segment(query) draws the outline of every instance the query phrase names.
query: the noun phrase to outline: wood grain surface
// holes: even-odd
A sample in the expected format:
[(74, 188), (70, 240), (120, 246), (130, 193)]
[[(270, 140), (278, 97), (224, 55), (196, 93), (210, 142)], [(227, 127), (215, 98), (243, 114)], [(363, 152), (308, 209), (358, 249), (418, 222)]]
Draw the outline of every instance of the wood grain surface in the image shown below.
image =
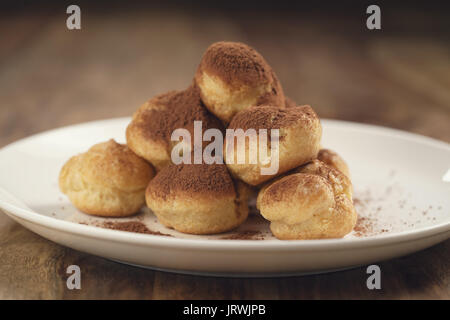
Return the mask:
[[(65, 26), (66, 15), (64, 6), (8, 7), (0, 12), (0, 146), (41, 131), (87, 121), (131, 115), (139, 105), (154, 95), (172, 89), (181, 89), (188, 86), (204, 49), (212, 42), (220, 40), (243, 41), (257, 48), (275, 69), (287, 94), (299, 103), (312, 105), (321, 117), (369, 123), (402, 129), (450, 142), (450, 28), (446, 11), (397, 10), (383, 13), (382, 31), (370, 31), (365, 28), (365, 11), (363, 7), (349, 13), (297, 8), (280, 10), (268, 8), (237, 10), (231, 8), (211, 9), (178, 5), (168, 6), (91, 7), (82, 5), (82, 30), (70, 31)], [(379, 263), (382, 273), (382, 290), (367, 290), (365, 267), (329, 274), (287, 278), (245, 279), (216, 278), (171, 274), (126, 266), (60, 246), (38, 236), (15, 223), (4, 214), (0, 214), (0, 299), (292, 299), (450, 299), (450, 240), (407, 257)], [(74, 263), (82, 268), (82, 289), (71, 291), (66, 288), (66, 267)]]

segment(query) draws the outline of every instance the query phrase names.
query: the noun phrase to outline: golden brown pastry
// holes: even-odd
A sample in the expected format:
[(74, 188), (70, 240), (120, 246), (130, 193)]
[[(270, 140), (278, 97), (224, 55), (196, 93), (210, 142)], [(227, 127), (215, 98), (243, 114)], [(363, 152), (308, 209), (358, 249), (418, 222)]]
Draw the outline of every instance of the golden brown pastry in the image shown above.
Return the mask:
[(334, 168), (340, 171), (344, 174), (349, 178), (350, 178), (350, 172), (348, 167), (346, 163), (342, 157), (335, 152), (329, 149), (321, 149), (318, 154), (318, 155), (317, 159)]
[[(234, 143), (229, 143), (230, 139), (226, 139), (224, 149), (224, 158), (228, 168), (233, 175), (246, 183), (254, 186), (260, 184), (309, 161), (317, 157), (322, 132), (322, 128), (318, 117), (310, 106), (299, 106), (282, 109), (271, 106), (260, 106), (258, 107), (252, 107), (238, 113), (233, 119), (228, 128), (236, 131), (239, 129), (246, 131), (250, 129), (255, 129), (257, 134), (257, 139), (259, 139), (259, 129), (267, 129), (267, 133), (270, 134), (272, 129), (279, 129), (279, 137), (278, 170), (273, 174), (263, 174), (262, 168), (266, 168), (275, 167), (274, 163), (270, 158), (265, 160), (258, 147), (257, 151), (258, 155), (257, 163), (252, 164), (252, 160), (250, 156), (254, 153), (250, 147), (250, 139), (234, 139)], [(239, 163), (238, 155), (243, 153), (238, 150), (245, 150), (245, 163)], [(268, 138), (267, 150), (271, 151), (271, 147), (270, 138)], [(274, 162), (276, 157), (276, 153), (274, 153)]]
[(145, 188), (154, 175), (154, 169), (144, 160), (132, 152), (126, 145), (119, 144), (112, 140), (94, 145), (86, 152), (69, 159), (60, 172), (59, 185), (62, 192), (67, 195), (76, 208), (88, 214), (112, 217), (119, 217), (132, 215), (141, 209), (145, 202)]
[(340, 238), (351, 232), (356, 223), (357, 215), (352, 202), (352, 188), (350, 180), (342, 173), (318, 160), (315, 160), (295, 170), (292, 174), (279, 178), (261, 189), (257, 199), (257, 206), (262, 216), (271, 221), (270, 227), (273, 234), (280, 239), (307, 239)]
[(284, 94), (281, 86), (274, 72), (265, 60), (257, 51), (243, 43), (231, 42), (218, 42), (211, 45), (204, 54), (195, 75), (195, 80), (200, 89), (202, 101), (211, 112), (228, 124), (236, 113), (251, 106), (260, 105), (272, 105), (284, 108), (285, 104)]
[[(184, 91), (171, 91), (167, 93), (159, 95), (151, 99), (139, 108), (135, 113), (131, 122), (127, 128), (126, 134), (128, 146), (138, 155), (150, 162), (158, 170), (171, 163), (171, 150), (179, 141), (171, 141), (171, 136), (175, 129), (183, 128), (188, 130), (193, 138), (194, 121), (202, 121), (202, 131), (212, 128), (216, 128), (223, 131), (223, 124), (209, 112), (201, 102), (198, 88), (194, 84)], [(194, 140), (192, 137), (191, 144), (191, 150), (192, 152)]]
[(233, 229), (245, 221), (248, 215), (248, 205), (249, 189), (242, 183), (233, 181), (225, 165), (213, 164), (181, 164), (164, 167), (149, 184), (146, 193), (146, 201), (148, 206), (156, 215), (160, 223), (168, 227), (184, 233), (197, 234), (211, 234), (224, 232)]

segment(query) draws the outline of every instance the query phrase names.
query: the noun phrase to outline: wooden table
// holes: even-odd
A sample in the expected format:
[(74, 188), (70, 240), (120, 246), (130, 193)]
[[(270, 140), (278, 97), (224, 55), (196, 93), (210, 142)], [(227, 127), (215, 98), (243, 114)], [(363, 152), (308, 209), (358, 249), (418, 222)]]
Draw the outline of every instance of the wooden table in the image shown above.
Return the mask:
[[(366, 30), (364, 8), (357, 8), (345, 13), (296, 8), (280, 11), (243, 9), (210, 10), (177, 6), (161, 7), (102, 8), (82, 6), (82, 31), (69, 31), (65, 25), (65, 7), (10, 8), (0, 13), (0, 146), (44, 130), (86, 121), (130, 115), (144, 101), (155, 94), (188, 86), (203, 50), (212, 42), (227, 39), (247, 42), (262, 52), (278, 74), (287, 94), (299, 103), (311, 104), (322, 117), (377, 124), (415, 132), (450, 142), (450, 30), (445, 10), (430, 12), (400, 8), (383, 12), (382, 31)], [(366, 287), (367, 272), (364, 267), (336, 273), (291, 278), (235, 279), (189, 276), (147, 270), (126, 266), (57, 245), (34, 234), (0, 213), (0, 298), (64, 299), (68, 298), (209, 299), (260, 299), (358, 298), (369, 299), (450, 298), (450, 240), (410, 256), (380, 263), (382, 274), (382, 290), (369, 291)], [(77, 263), (82, 269), (82, 290), (66, 290), (66, 267)]]

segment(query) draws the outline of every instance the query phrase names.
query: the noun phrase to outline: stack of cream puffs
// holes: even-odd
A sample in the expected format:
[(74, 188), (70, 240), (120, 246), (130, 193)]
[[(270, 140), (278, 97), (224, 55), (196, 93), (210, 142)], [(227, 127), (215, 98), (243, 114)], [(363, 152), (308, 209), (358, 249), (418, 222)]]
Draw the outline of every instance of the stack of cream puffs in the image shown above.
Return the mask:
[[(243, 43), (218, 42), (211, 45), (203, 55), (191, 85), (185, 90), (168, 92), (151, 98), (136, 111), (126, 131), (127, 145), (118, 144), (113, 140), (95, 145), (85, 153), (72, 157), (62, 168), (59, 179), (60, 188), (78, 209), (88, 214), (109, 217), (121, 217), (136, 214), (145, 204), (151, 209), (161, 223), (180, 232), (194, 234), (213, 234), (229, 231), (245, 222), (249, 213), (249, 198), (257, 197), (257, 207), (261, 215), (270, 222), (271, 231), (278, 239), (306, 239), (341, 238), (353, 230), (357, 218), (352, 199), (352, 187), (349, 170), (344, 160), (334, 152), (320, 147), (322, 132), (321, 121), (310, 105), (299, 105), (284, 95), (283, 89), (273, 69), (257, 51)], [(247, 138), (229, 145), (225, 140), (220, 163), (206, 164), (173, 163), (171, 155), (178, 142), (171, 139), (175, 129), (184, 129), (193, 134), (195, 121), (201, 121), (203, 130), (218, 129), (224, 136), (227, 129), (255, 130), (258, 139), (260, 129), (278, 130), (277, 172), (264, 175), (262, 169), (270, 165), (259, 153), (256, 162), (247, 161), (252, 155)], [(182, 150), (191, 154), (198, 148), (193, 142)], [(245, 162), (235, 161), (240, 153)], [(271, 148), (271, 141), (266, 139), (267, 149)]]

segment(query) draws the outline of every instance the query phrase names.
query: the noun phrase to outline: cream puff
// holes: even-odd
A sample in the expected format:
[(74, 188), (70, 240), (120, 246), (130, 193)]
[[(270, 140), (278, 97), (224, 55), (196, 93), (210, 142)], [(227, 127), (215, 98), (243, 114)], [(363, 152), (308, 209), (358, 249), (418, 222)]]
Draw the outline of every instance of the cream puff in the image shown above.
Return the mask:
[(156, 177), (150, 182), (146, 191), (146, 201), (149, 208), (155, 213), (159, 222), (168, 227), (184, 233), (195, 234), (213, 234), (228, 231), (242, 224), (248, 216), (248, 198), (250, 194), (249, 188), (242, 183), (233, 181), (225, 165), (215, 164), (180, 164), (167, 166), (157, 173)]
[[(231, 173), (239, 179), (250, 185), (258, 185), (307, 162), (316, 158), (320, 148), (322, 129), (319, 118), (310, 106), (299, 106), (282, 109), (274, 106), (261, 106), (249, 108), (237, 114), (228, 126), (224, 147), (224, 159)], [(267, 142), (266, 149), (262, 148), (263, 144), (258, 142), (258, 148), (252, 148), (251, 138), (245, 139), (234, 138), (228, 134), (230, 129), (236, 133), (241, 128), (245, 133), (252, 129), (256, 135), (252, 141), (259, 141), (261, 133), (260, 129), (267, 129)], [(272, 129), (278, 129), (278, 147), (274, 142)], [(272, 174), (268, 168), (278, 167)], [(245, 156), (244, 161), (238, 159)], [(267, 150), (267, 157), (265, 157), (265, 150)]]
[(318, 160), (315, 160), (295, 170), (290, 174), (275, 180), (261, 189), (257, 199), (257, 207), (263, 217), (270, 221), (270, 229), (277, 238), (285, 240), (300, 239), (340, 238), (351, 232), (356, 224), (357, 216), (352, 200), (352, 184), (346, 175)]
[[(128, 126), (126, 132), (127, 144), (135, 153), (148, 161), (158, 170), (172, 163), (171, 158), (171, 153), (172, 149), (179, 141), (171, 141), (171, 136), (175, 129), (187, 129), (193, 137), (194, 121), (201, 121), (203, 131), (212, 128), (216, 128), (223, 131), (223, 124), (206, 109), (201, 101), (198, 88), (194, 85), (183, 91), (171, 91), (167, 93), (159, 95), (151, 99), (140, 107), (135, 113), (131, 122)], [(194, 142), (192, 138), (190, 152), (192, 152)]]
[(207, 108), (225, 123), (229, 123), (235, 114), (251, 106), (260, 105), (271, 105), (285, 108), (285, 100), (283, 90), (274, 72), (263, 57), (255, 50), (243, 43), (231, 42), (218, 42), (213, 44), (207, 49), (202, 58), (195, 75), (195, 81), (200, 89), (201, 98)]
[(131, 151), (126, 145), (119, 144), (112, 140), (94, 145), (86, 152), (71, 158), (67, 161), (61, 170), (59, 178), (59, 185), (62, 192), (66, 194), (75, 207), (85, 213), (99, 216), (116, 217), (130, 216), (140, 210), (145, 203), (145, 189), (155, 173), (151, 165)]

